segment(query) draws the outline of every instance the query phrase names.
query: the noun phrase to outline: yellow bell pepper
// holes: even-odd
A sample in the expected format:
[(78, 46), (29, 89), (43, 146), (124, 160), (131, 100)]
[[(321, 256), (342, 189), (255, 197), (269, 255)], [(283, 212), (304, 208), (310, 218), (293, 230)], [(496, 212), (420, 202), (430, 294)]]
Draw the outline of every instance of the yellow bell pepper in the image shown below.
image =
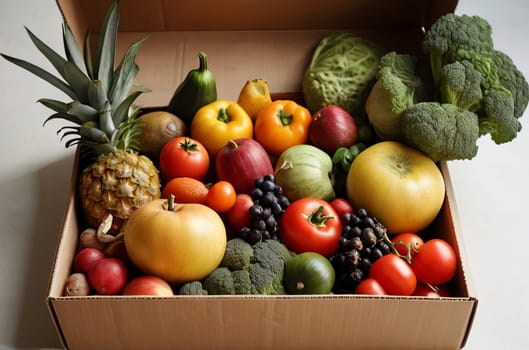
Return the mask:
[(245, 110), (236, 102), (229, 100), (217, 100), (200, 108), (196, 113), (193, 118), (190, 129), (191, 137), (201, 142), (213, 158), (220, 149), (226, 145), (229, 141), (239, 138), (253, 138), (253, 124), (251, 119)]
[(308, 109), (290, 100), (276, 100), (264, 107), (258, 114), (255, 124), (255, 139), (270, 153), (274, 155), (279, 156), (283, 151), (292, 146), (308, 142), (310, 124), (312, 120), (312, 116)]

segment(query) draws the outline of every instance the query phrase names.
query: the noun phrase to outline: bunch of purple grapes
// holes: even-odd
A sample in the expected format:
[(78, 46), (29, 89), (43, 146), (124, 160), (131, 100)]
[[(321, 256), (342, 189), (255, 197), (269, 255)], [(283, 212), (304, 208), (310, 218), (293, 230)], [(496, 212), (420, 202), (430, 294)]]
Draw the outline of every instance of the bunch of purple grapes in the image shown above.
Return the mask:
[(358, 284), (369, 276), (371, 265), (382, 256), (391, 253), (392, 249), (385, 239), (387, 236), (387, 229), (374, 217), (369, 215), (365, 209), (359, 209), (352, 213), (348, 213), (342, 216), (342, 234), (339, 241), (339, 250), (329, 259), (335, 270), (336, 276), (335, 290), (338, 292), (342, 291), (349, 292), (355, 289)]
[(290, 203), (287, 197), (283, 193), (282, 188), (275, 182), (275, 178), (271, 173), (262, 177), (255, 179), (254, 186), (250, 193), (254, 204), (249, 210), (250, 220), (251, 222), (250, 227), (245, 227), (239, 232), (239, 236), (251, 244), (254, 244), (260, 241), (271, 239), (279, 239), (279, 220)]

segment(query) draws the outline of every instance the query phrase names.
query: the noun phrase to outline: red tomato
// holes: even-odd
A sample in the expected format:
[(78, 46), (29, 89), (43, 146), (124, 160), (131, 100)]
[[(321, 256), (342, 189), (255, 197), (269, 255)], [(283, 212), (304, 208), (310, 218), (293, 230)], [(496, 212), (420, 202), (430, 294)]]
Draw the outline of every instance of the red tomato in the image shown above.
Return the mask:
[(93, 265), (100, 260), (105, 258), (105, 254), (100, 250), (93, 248), (83, 248), (75, 255), (74, 260), (74, 272), (80, 272), (87, 273)]
[(414, 272), (406, 261), (394, 254), (390, 253), (378, 259), (372, 266), (370, 272), (369, 277), (378, 281), (387, 294), (392, 295), (400, 295), (407, 296), (412, 295), (416, 287), (417, 279)]
[(385, 295), (387, 294), (383, 288), (378, 281), (372, 278), (367, 278), (364, 280), (356, 287), (355, 292), (356, 294), (377, 295)]
[(254, 204), (251, 196), (244, 193), (239, 193), (237, 197), (236, 201), (234, 205), (227, 213), (227, 218), (229, 223), (232, 228), (236, 230), (240, 230), (245, 227), (250, 227), (251, 223), (249, 212), (250, 207)]
[(181, 136), (173, 139), (166, 143), (162, 149), (160, 155), (160, 171), (163, 178), (166, 182), (177, 177), (190, 177), (199, 180), (204, 178), (208, 171), (210, 161), (208, 153), (202, 143), (189, 137)]
[(237, 195), (236, 190), (230, 182), (221, 180), (215, 183), (209, 190), (206, 199), (206, 205), (217, 212), (220, 213), (229, 211), (235, 204)]
[(394, 236), (391, 240), (395, 245), (396, 250), (397, 249), (398, 253), (404, 256), (407, 256), (409, 250), (411, 256), (415, 255), (417, 251), (421, 248), (424, 243), (421, 237), (414, 233), (402, 233)]
[(452, 296), (450, 290), (447, 285), (434, 286), (422, 283), (423, 282), (418, 282), (415, 290), (413, 294), (415, 296), (424, 296), (433, 298), (448, 297)]
[(341, 198), (336, 198), (330, 202), (331, 205), (337, 213), (340, 219), (343, 215), (347, 213), (351, 213), (353, 212), (353, 208), (349, 201), (347, 199)]
[(291, 250), (297, 253), (308, 252), (315, 252), (327, 257), (335, 253), (338, 248), (338, 242), (341, 235), (342, 227), (341, 222), (336, 212), (330, 204), (326, 201), (314, 198), (302, 198), (291, 203), (285, 211), (280, 221), (280, 229), (281, 241)]
[(90, 285), (100, 294), (107, 295), (111, 295), (118, 294), (124, 287), (127, 281), (127, 272), (125, 264), (120, 259), (114, 258), (104, 258), (95, 263), (88, 272), (87, 275)]
[(446, 241), (439, 239), (431, 239), (423, 244), (418, 253), (413, 258), (411, 266), (417, 277), (417, 279), (425, 283), (436, 285), (445, 283), (451, 280), (455, 273), (457, 266), (457, 258), (454, 250)]

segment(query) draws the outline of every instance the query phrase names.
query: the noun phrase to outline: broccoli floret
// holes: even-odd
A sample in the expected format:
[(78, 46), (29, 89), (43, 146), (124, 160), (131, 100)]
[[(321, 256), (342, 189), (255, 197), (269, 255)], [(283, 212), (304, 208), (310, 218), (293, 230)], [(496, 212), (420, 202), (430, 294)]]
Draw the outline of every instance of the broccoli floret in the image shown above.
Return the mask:
[[(254, 245), (254, 255), (253, 262), (255, 262), (267, 264), (271, 264), (277, 261), (276, 257), (279, 257), (283, 262), (285, 262), (295, 255), (295, 253), (289, 250), (285, 245), (278, 241), (273, 239), (268, 240), (259, 242)], [(282, 266), (284, 264), (278, 264)]]
[(401, 126), (405, 143), (422, 151), (431, 157), (434, 161), (460, 159), (472, 159), (477, 153), (478, 148), (476, 143), (479, 136), (478, 116), (474, 113), (450, 104), (441, 104), (437, 102), (422, 102), (409, 107), (403, 114), (401, 118)]
[(522, 116), (529, 102), (529, 85), (523, 74), (515, 65), (511, 58), (506, 54), (498, 50), (494, 50), (491, 54), (492, 59), (496, 65), (500, 83), (511, 92), (514, 104), (514, 115), (517, 119)]
[(417, 58), (413, 56), (394, 52), (390, 52), (382, 57), (377, 75), (377, 80), (370, 93), (366, 101), (365, 108), (369, 119), (378, 137), (384, 140), (398, 140), (402, 139), (399, 125), (400, 116), (405, 109), (411, 105), (426, 98), (429, 94), (423, 79), (418, 71), (417, 64)]
[(252, 283), (250, 277), (249, 270), (237, 270), (232, 272), (233, 281), (235, 292), (235, 294), (257, 294), (253, 292)]
[[(479, 52), (461, 51), (458, 55), (458, 59), (468, 60), (472, 65), (481, 75), (481, 83), (482, 99), (479, 107), (476, 111), (479, 117), (480, 135), (489, 134), (496, 144), (501, 144), (513, 140), (516, 136), (521, 127), (515, 108), (515, 97), (509, 88), (510, 87), (516, 95), (518, 109), (521, 109), (522, 115), (527, 103), (527, 98), (523, 95), (528, 93), (525, 79), (522, 74), (515, 79), (518, 79), (514, 84), (510, 78), (501, 79), (503, 74), (517, 75), (517, 73), (510, 70), (503, 71), (505, 67), (503, 69), (498, 66), (494, 57), (501, 56), (494, 51), (488, 52)], [(503, 58), (502, 64), (506, 65), (506, 59)], [(506, 81), (509, 87), (502, 82)]]
[(228, 241), (226, 247), (225, 253), (220, 265), (228, 268), (233, 271), (238, 270), (249, 269), (251, 260), (253, 256), (254, 252), (252, 246), (247, 242), (239, 238), (235, 238)]
[(251, 281), (253, 290), (258, 294), (274, 295), (285, 294), (285, 290), (282, 283), (283, 273), (274, 272), (267, 268), (259, 264), (252, 264), (249, 271)]
[(290, 251), (281, 243), (275, 240), (267, 240), (256, 243), (253, 247), (254, 249), (254, 256), (249, 271), (252, 284), (259, 294), (286, 294), (282, 283), (285, 263), (292, 255)]
[(205, 279), (203, 283), (203, 287), (208, 291), (208, 294), (219, 295), (227, 294), (230, 295), (235, 294), (235, 290), (234, 281), (232, 273), (228, 268), (224, 267), (218, 267), (209, 275)]
[(513, 140), (521, 129), (521, 124), (514, 114), (514, 101), (511, 94), (501, 90), (490, 90), (485, 93), (483, 100), (483, 109), (484, 115), (480, 115), (479, 122), (479, 131), (481, 135), (486, 134), (490, 134), (492, 140), (497, 144), (505, 143)]
[(441, 102), (455, 105), (459, 107), (473, 112), (479, 109), (483, 95), (481, 87), (482, 75), (476, 70), (471, 62), (464, 60), (448, 64), (442, 67), (439, 84), (439, 88), (441, 97)]
[(481, 74), (481, 80), (482, 90), (498, 89), (502, 89), (508, 91), (505, 87), (503, 87), (500, 81), (498, 72), (497, 67), (489, 52), (476, 52), (464, 50), (460, 50), (454, 62), (462, 61), (466, 61), (470, 62), (475, 70)]
[(194, 281), (183, 284), (180, 288), (179, 291), (180, 296), (181, 295), (206, 295), (208, 294), (207, 290), (203, 289), (203, 284), (199, 281)]
[(422, 44), (423, 51), (429, 55), (432, 72), (436, 85), (438, 84), (440, 77), (442, 66), (454, 62), (459, 51), (463, 50), (473, 52), (490, 52), (493, 48), (492, 29), (489, 23), (484, 19), (478, 16), (473, 16), (450, 14), (446, 14), (435, 21), (430, 28), (426, 31)]

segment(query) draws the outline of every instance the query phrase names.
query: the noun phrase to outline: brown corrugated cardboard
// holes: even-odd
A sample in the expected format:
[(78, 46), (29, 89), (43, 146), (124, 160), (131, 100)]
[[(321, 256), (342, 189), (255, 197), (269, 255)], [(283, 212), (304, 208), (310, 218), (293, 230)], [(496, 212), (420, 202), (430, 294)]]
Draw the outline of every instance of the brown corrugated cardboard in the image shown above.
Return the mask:
[[(48, 305), (64, 348), (76, 349), (343, 349), (458, 349), (463, 346), (470, 330), (477, 303), (466, 260), (462, 236), (458, 225), (457, 210), (446, 164), (441, 163), (447, 187), (447, 195), (442, 212), (430, 230), (446, 239), (456, 248), (459, 258), (458, 270), (453, 285), (458, 297), (437, 299), (414, 297), (371, 297), (352, 295), (303, 296), (240, 296), (176, 297), (166, 298), (109, 296), (63, 297), (62, 292), (78, 244), (79, 228), (75, 190), (77, 163), (72, 176), (72, 190), (58, 246), (49, 289)], [(352, 30), (390, 49), (419, 54), (418, 43), (424, 27), (442, 14), (455, 10), (455, 1), (333, 0), (328, 1), (300, 0), (258, 2), (234, 0), (221, 3), (209, 0), (181, 1), (159, 1), (122, 0), (119, 49), (122, 53), (130, 43), (146, 35), (150, 36), (141, 49), (138, 63), (141, 69), (137, 80), (154, 91), (143, 96), (140, 102), (147, 106), (164, 106), (186, 73), (198, 65), (197, 52), (204, 51), (208, 53), (210, 69), (214, 72), (220, 97), (234, 99), (245, 81), (257, 77), (266, 79), (274, 92), (300, 92), (301, 77), (316, 44), (325, 34), (335, 30)], [(87, 27), (96, 32), (111, 0), (74, 1), (57, 0), (61, 10), (81, 40)]]

